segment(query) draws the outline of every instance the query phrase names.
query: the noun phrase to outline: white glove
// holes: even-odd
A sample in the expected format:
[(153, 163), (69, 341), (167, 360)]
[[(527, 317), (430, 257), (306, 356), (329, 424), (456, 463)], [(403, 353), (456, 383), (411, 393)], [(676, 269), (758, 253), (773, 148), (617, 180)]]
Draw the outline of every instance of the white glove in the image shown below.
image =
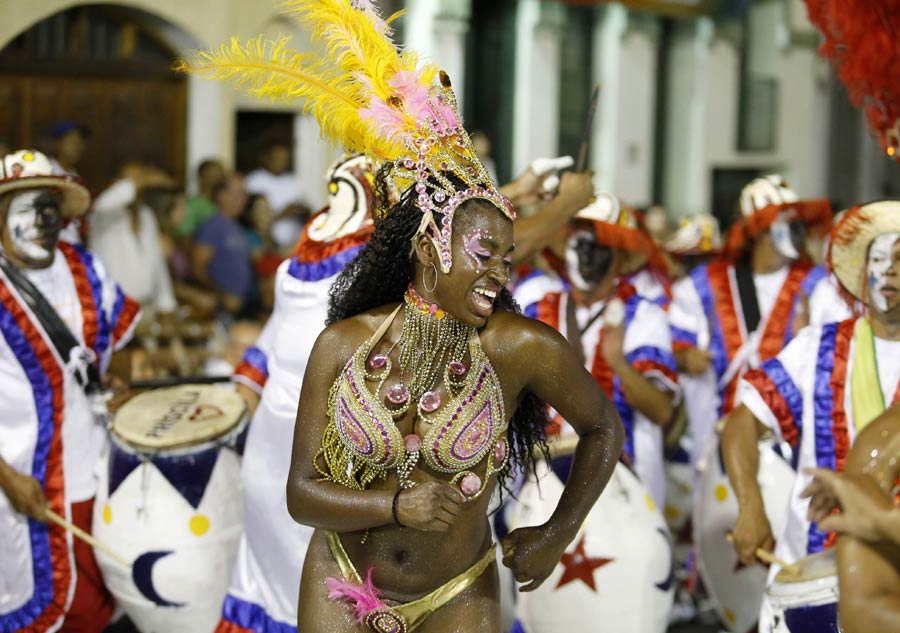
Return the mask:
[(550, 172), (554, 172), (545, 178), (542, 184), (542, 189), (546, 192), (553, 192), (558, 188), (560, 181), (558, 174), (556, 172), (574, 165), (574, 159), (570, 156), (563, 156), (555, 158), (539, 158), (534, 160), (530, 166), (531, 171), (539, 178), (544, 176)]

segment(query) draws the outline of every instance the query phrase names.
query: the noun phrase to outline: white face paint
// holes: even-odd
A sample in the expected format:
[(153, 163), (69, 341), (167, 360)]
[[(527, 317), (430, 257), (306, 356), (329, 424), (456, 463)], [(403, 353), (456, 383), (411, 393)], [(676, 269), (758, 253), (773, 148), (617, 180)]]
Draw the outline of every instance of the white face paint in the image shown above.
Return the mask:
[[(893, 249), (900, 238), (900, 233), (885, 233), (877, 236), (870, 245), (867, 262), (867, 278), (870, 300), (873, 306), (881, 312), (888, 312), (888, 298), (884, 293), (888, 283), (888, 273), (894, 261)], [(900, 288), (888, 288), (896, 293)]]
[(7, 216), (7, 226), (12, 247), (20, 257), (41, 264), (52, 258), (61, 227), (61, 221), (59, 200), (46, 190), (24, 191), (12, 197)]
[(770, 228), (773, 244), (778, 253), (784, 257), (791, 260), (797, 260), (800, 256), (792, 237), (791, 228), (790, 223), (782, 216), (773, 222)]

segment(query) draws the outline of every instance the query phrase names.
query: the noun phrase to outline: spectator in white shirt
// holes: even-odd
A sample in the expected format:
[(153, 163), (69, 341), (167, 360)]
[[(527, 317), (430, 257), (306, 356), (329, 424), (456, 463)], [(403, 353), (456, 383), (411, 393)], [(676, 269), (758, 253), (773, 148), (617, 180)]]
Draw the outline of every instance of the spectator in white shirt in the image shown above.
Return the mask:
[(273, 213), (271, 232), (272, 238), (279, 248), (292, 248), (299, 237), (309, 213), (308, 208), (301, 203), (301, 190), (297, 174), (290, 170), (291, 150), (289, 146), (279, 143), (275, 143), (268, 147), (262, 156), (262, 165), (247, 176), (245, 182), (247, 193), (264, 195), (271, 205)]
[(154, 213), (143, 201), (143, 192), (149, 188), (173, 188), (175, 184), (172, 178), (157, 169), (137, 164), (128, 164), (122, 171), (120, 178), (96, 198), (90, 222), (90, 243), (93, 251), (99, 254), (114, 280), (121, 285), (125, 292), (140, 302), (145, 315), (149, 315), (149, 319), (169, 320), (177, 305), (173, 291), (171, 278), (161, 246), (158, 222)]

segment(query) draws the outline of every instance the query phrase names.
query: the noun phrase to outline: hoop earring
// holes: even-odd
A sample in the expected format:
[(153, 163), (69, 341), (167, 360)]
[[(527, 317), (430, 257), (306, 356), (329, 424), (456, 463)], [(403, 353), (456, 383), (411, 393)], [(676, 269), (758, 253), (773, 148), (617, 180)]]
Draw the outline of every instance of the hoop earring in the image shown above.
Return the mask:
[(422, 281), (424, 289), (429, 292), (434, 292), (437, 286), (438, 272), (435, 264), (432, 262), (431, 266), (434, 271), (435, 278), (433, 286), (430, 289), (427, 284), (425, 273), (427, 269), (423, 269), (422, 277)]

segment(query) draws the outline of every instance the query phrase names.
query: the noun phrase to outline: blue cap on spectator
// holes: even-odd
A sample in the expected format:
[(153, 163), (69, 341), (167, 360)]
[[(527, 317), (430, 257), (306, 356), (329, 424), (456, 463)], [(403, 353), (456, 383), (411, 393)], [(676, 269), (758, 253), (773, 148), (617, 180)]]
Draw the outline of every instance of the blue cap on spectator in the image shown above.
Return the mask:
[(65, 120), (57, 123), (54, 127), (52, 133), (53, 138), (57, 140), (69, 132), (76, 130), (87, 136), (90, 130), (85, 126), (77, 123), (71, 120)]

